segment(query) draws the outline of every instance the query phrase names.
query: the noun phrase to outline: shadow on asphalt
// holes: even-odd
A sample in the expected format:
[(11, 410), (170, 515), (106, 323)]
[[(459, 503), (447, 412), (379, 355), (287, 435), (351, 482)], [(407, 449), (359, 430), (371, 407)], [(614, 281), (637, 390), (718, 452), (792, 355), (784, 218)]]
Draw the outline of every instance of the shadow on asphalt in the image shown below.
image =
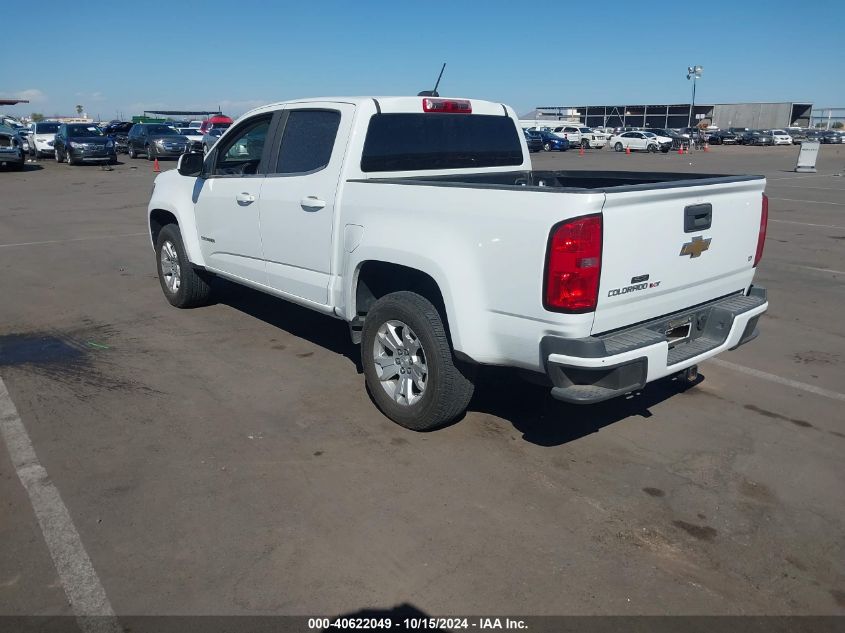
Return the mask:
[(4, 166), (0, 166), (0, 171), (15, 171), (19, 173), (42, 170), (44, 168), (39, 164), (26, 162), (21, 169), (16, 169), (8, 165)]
[[(632, 416), (651, 417), (650, 408), (690, 387), (679, 380), (662, 380), (651, 383), (638, 392), (594, 405), (572, 405), (555, 400), (550, 394), (550, 388), (527, 382), (514, 369), (482, 366), (477, 376), (475, 393), (468, 410), (486, 413), (507, 420), (521, 433), (524, 440), (540, 446), (551, 447), (562, 445), (598, 431), (602, 428)], [(359, 374), (363, 372), (359, 347), (351, 342), (348, 327), (344, 322), (237, 284), (216, 278), (211, 282), (217, 302), (229, 306), (287, 332), (345, 357), (354, 365)], [(699, 373), (697, 384), (704, 379)]]
[(213, 295), (218, 303), (227, 305), (300, 338), (304, 339), (349, 359), (359, 373), (363, 373), (360, 357), (359, 347), (352, 343), (348, 327), (345, 322), (252, 289), (218, 278), (212, 280)]

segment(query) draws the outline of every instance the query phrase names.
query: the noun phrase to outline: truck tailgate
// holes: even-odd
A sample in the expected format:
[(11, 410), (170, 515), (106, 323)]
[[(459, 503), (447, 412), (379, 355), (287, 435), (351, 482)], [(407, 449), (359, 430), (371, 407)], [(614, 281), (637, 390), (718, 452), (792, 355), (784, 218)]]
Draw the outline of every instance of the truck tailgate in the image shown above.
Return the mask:
[(592, 330), (595, 335), (662, 316), (727, 295), (747, 289), (753, 277), (753, 264), (760, 228), (764, 179), (744, 177), (734, 182), (709, 183), (701, 180), (688, 187), (683, 183), (655, 188), (635, 187), (621, 191), (608, 190), (603, 210), (603, 251), (599, 295)]

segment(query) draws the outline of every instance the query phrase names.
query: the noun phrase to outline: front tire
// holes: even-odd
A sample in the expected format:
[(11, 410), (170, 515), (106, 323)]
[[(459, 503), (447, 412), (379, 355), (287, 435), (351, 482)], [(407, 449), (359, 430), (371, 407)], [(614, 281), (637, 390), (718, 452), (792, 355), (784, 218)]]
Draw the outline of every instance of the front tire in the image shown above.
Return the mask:
[(211, 292), (209, 284), (194, 268), (188, 259), (178, 226), (174, 224), (169, 224), (162, 228), (156, 241), (156, 257), (158, 274), (162, 290), (169, 303), (177, 308), (190, 308), (208, 304)]
[(154, 158), (153, 151), (153, 146), (151, 145), (146, 145), (145, 148), (146, 159), (149, 161), (153, 161), (155, 157)]
[(127, 149), (127, 152), (130, 159), (135, 159), (137, 158), (137, 154), (133, 146), (129, 145)]
[(430, 431), (452, 422), (464, 413), (475, 389), (469, 369), (458, 365), (453, 354), (440, 313), (429, 300), (413, 292), (401, 291), (386, 295), (376, 302), (366, 316), (362, 332), (361, 355), (367, 387), (375, 403), (386, 416), (403, 427), (417, 431)]
[(622, 152), (624, 148), (621, 142), (617, 142), (614, 146), (614, 150), (617, 152)]
[(586, 150), (590, 148), (590, 144), (588, 140), (584, 139), (582, 139), (581, 143), (581, 147)]

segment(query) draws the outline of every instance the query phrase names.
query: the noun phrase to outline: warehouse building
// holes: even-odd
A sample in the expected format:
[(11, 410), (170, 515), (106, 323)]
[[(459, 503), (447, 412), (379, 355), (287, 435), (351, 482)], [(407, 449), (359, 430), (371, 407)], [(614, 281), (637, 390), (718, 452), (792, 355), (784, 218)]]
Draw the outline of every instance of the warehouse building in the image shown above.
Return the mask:
[(717, 127), (779, 128), (792, 126), (809, 127), (813, 104), (808, 102), (773, 102), (771, 103), (696, 104), (693, 111), (692, 104), (616, 105), (574, 106), (549, 106), (539, 107), (520, 118), (528, 120), (577, 120), (589, 127), (637, 127), (660, 128), (682, 128), (705, 120)]

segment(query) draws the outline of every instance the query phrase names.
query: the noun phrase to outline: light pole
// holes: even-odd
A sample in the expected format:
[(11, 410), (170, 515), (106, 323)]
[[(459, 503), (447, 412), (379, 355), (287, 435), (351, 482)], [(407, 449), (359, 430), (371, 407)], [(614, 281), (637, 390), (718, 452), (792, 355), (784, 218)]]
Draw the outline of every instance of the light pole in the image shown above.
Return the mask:
[(694, 117), (695, 94), (696, 90), (696, 80), (701, 77), (703, 67), (698, 65), (688, 67), (687, 79), (692, 81), (692, 102), (690, 108), (689, 122), (688, 127), (692, 128), (693, 126), (692, 122)]

